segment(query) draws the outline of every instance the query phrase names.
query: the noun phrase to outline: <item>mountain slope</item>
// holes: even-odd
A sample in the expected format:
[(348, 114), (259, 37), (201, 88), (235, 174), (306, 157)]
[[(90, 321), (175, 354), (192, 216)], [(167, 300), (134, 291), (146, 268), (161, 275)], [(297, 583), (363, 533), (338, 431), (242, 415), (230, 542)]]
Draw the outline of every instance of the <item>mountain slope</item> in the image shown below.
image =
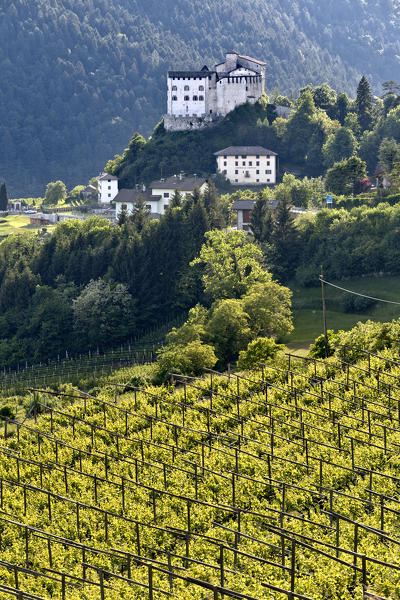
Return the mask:
[(206, 0), (164, 0), (162, 6), (155, 0), (3, 0), (0, 12), (2, 95), (0, 106), (0, 178), (8, 181), (12, 195), (42, 193), (47, 180), (61, 178), (71, 185), (81, 182), (101, 170), (106, 160), (122, 149), (137, 128), (147, 136), (165, 109), (165, 74), (169, 67), (183, 68), (216, 63), (230, 48), (267, 60), (268, 90), (277, 85), (282, 92), (293, 92), (302, 85), (327, 81), (334, 87), (345, 90), (354, 95), (356, 83), (363, 72), (369, 77), (376, 91), (383, 80), (396, 79), (400, 60), (400, 33), (399, 0), (271, 0), (267, 3), (263, 0)]

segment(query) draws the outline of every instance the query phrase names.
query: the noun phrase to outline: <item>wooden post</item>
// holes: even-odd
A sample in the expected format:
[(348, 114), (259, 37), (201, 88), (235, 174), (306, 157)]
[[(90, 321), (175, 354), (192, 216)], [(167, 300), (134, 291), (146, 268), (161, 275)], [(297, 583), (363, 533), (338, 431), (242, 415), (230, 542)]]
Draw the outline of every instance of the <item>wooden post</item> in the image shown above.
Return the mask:
[[(220, 565), (220, 584), (223, 589), (224, 585), (224, 549), (223, 545), (220, 545), (220, 555), (219, 559)], [(222, 598), (224, 597), (223, 593), (222, 595), (221, 593)]]
[(101, 596), (101, 600), (105, 600), (104, 581), (104, 576), (103, 571), (100, 567), (99, 571), (100, 589)]
[(295, 539), (292, 539), (291, 558), (291, 590), (290, 588), (291, 593), (290, 600), (294, 600), (295, 584), (295, 564), (296, 548), (296, 544)]
[(140, 557), (141, 554), (140, 540), (139, 523), (136, 523), (136, 538), (137, 552)]
[(322, 302), (323, 320), (324, 334), (325, 350), (325, 358), (329, 357), (328, 356), (328, 337), (327, 330), (326, 307), (325, 296), (324, 281), (323, 268), (321, 264), (321, 272), (320, 276), (321, 286), (321, 296)]

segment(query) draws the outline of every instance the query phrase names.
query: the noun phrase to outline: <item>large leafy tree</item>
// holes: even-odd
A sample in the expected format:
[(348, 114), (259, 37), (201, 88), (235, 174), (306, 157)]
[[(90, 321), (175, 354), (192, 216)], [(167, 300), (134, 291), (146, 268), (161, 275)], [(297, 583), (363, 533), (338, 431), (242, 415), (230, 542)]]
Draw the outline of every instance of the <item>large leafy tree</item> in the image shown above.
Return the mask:
[(263, 267), (263, 256), (261, 250), (251, 242), (245, 232), (232, 230), (227, 232), (216, 230), (209, 232), (205, 235), (206, 241), (202, 247), (199, 256), (192, 262), (193, 266), (200, 265), (203, 271), (202, 278), (205, 294), (212, 301), (227, 298), (240, 298), (256, 282), (266, 282), (271, 280), (271, 276)]
[(358, 146), (357, 140), (353, 132), (349, 128), (342, 127), (329, 136), (323, 147), (323, 152), (325, 164), (329, 167), (333, 166), (335, 163), (352, 156), (356, 153)]
[(62, 181), (58, 180), (59, 181), (48, 183), (46, 189), (44, 201), (45, 205), (56, 205), (62, 202), (66, 199), (67, 193), (67, 189), (65, 185)]
[(354, 193), (357, 182), (365, 178), (366, 178), (366, 163), (357, 157), (353, 156), (335, 164), (332, 168), (328, 170), (325, 183), (326, 189), (331, 192), (338, 195), (343, 194)]

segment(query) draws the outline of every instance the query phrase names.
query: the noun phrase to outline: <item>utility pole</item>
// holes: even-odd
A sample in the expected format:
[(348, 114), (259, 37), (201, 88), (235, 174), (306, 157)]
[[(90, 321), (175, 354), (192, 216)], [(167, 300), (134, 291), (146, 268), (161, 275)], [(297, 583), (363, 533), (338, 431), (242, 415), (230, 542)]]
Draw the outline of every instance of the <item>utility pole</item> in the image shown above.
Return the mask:
[(327, 326), (326, 313), (325, 292), (324, 283), (323, 268), (321, 264), (321, 272), (320, 276), (321, 286), (322, 308), (323, 314), (324, 334), (325, 344), (325, 358), (329, 357), (328, 356), (328, 339)]

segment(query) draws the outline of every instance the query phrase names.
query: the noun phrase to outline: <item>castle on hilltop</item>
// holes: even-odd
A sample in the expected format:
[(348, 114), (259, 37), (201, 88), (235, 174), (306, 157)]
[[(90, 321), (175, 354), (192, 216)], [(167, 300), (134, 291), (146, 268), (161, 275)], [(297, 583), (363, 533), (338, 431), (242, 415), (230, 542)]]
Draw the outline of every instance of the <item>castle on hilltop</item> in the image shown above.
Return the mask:
[(222, 118), (237, 106), (249, 102), (254, 104), (261, 96), (265, 90), (266, 68), (266, 63), (250, 57), (240, 55), (235, 52), (227, 52), (225, 62), (215, 65), (214, 70), (209, 70), (206, 65), (199, 71), (169, 71), (167, 78), (167, 113), (164, 117), (164, 126), (169, 131), (175, 131), (193, 129), (200, 129)]

